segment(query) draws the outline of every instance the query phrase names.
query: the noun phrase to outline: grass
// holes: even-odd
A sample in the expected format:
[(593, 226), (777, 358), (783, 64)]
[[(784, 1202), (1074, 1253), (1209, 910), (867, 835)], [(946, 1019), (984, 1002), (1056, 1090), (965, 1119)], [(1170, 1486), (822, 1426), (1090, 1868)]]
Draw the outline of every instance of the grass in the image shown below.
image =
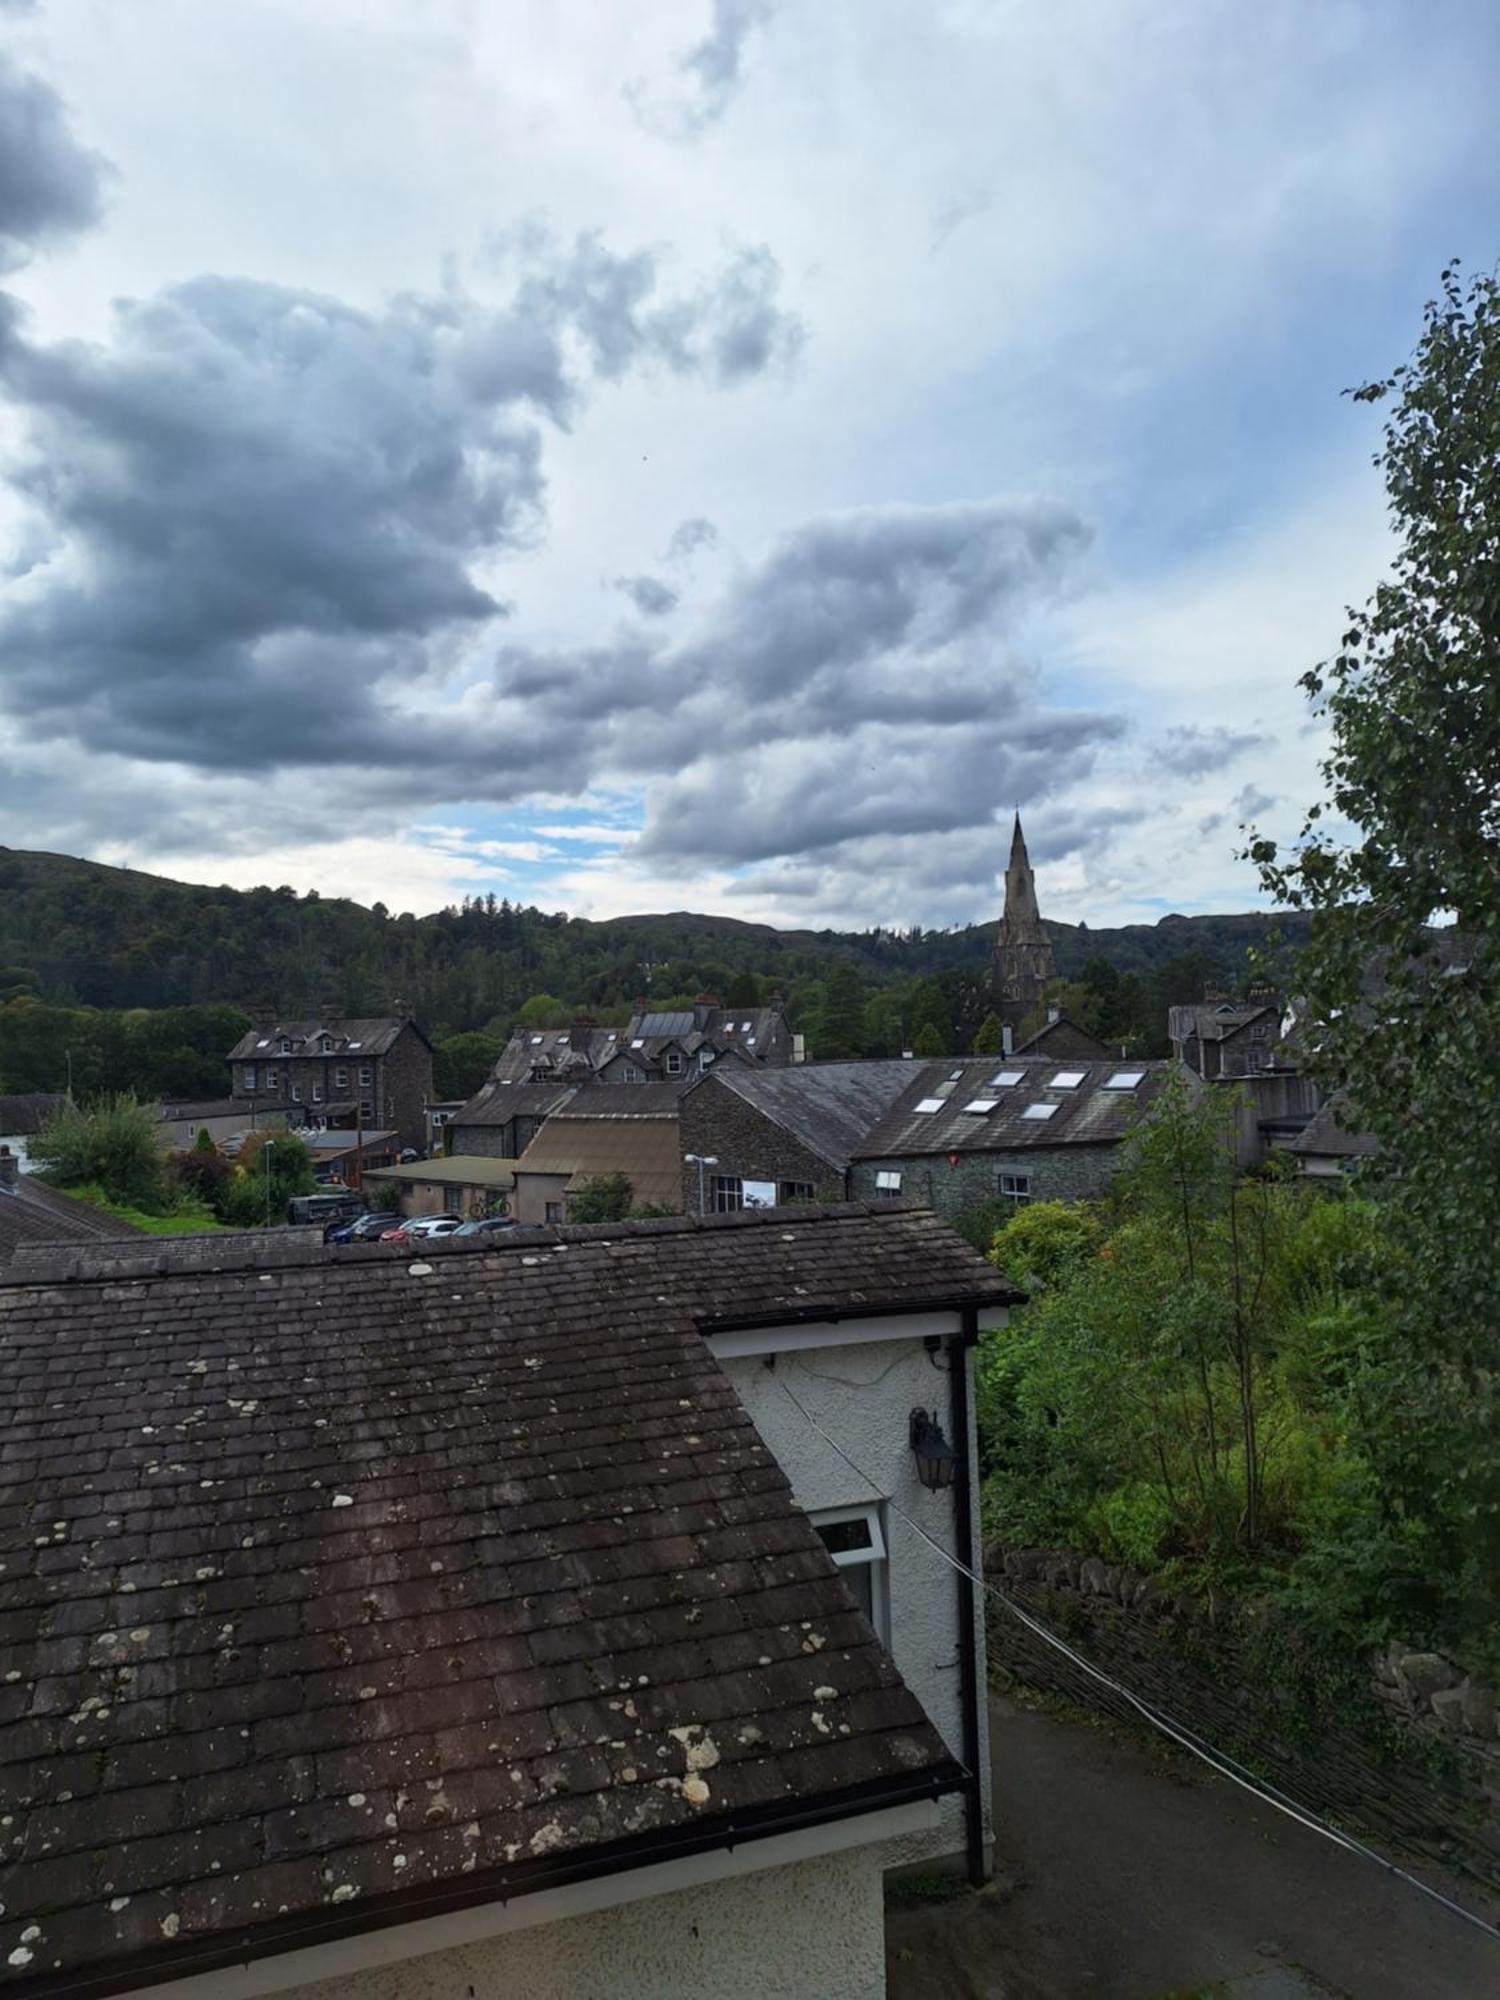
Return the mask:
[(83, 1186), (66, 1189), (67, 1193), (149, 1235), (176, 1235), (225, 1232), (227, 1226), (219, 1222), (204, 1205), (190, 1204), (165, 1213), (149, 1213), (127, 1205), (108, 1200), (99, 1188)]
[(968, 1896), (972, 1893), (969, 1883), (962, 1875), (950, 1871), (932, 1870), (904, 1874), (886, 1888), (885, 1899), (887, 1906), (893, 1908), (907, 1908), (948, 1903)]

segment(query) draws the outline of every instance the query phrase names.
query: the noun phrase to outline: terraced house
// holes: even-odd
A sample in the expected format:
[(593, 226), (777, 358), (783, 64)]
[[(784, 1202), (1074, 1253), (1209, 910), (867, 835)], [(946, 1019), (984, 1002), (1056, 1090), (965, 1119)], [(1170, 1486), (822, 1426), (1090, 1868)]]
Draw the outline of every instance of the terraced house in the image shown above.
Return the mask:
[(289, 1124), (349, 1128), (360, 1125), (397, 1131), (402, 1146), (421, 1151), (426, 1141), (426, 1104), (432, 1096), (433, 1051), (423, 1031), (408, 1017), (348, 1018), (329, 1013), (308, 1019), (286, 1020), (263, 1014), (228, 1054), (232, 1097), (247, 1107), (284, 1107)]

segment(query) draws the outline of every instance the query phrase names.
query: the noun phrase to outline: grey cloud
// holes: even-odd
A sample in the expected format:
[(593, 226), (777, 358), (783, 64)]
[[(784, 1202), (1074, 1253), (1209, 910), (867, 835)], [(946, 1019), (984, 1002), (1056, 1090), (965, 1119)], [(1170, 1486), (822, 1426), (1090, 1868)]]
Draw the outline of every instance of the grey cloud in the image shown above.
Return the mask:
[(673, 532), (662, 558), (666, 562), (677, 564), (686, 562), (701, 549), (712, 549), (719, 541), (718, 531), (713, 522), (701, 516), (683, 520)]
[[(545, 273), (533, 270), (500, 310), (463, 298), (403, 298), (372, 314), (314, 294), (240, 279), (204, 277), (118, 309), (110, 343), (33, 344), (0, 300), (0, 382), (23, 421), (26, 444), (8, 466), (12, 486), (31, 503), (30, 542), (46, 551), (10, 589), (0, 621), (0, 693), (16, 723), (36, 739), (71, 738), (138, 757), (222, 768), (302, 764), (403, 766), (414, 754), (494, 788), (518, 781), (539, 741), (527, 717), (500, 705), (479, 724), (401, 701), (449, 663), (463, 635), (504, 615), (506, 607), (472, 575), (475, 562), (532, 542), (544, 522), (541, 415), (566, 423), (594, 379), (653, 364), (728, 379), (718, 348), (745, 308), (743, 260), (685, 299), (662, 298), (650, 256), (617, 257), (585, 236)], [(558, 768), (576, 778), (582, 750), (558, 745)], [(765, 309), (776, 267), (756, 264)]]
[(104, 163), (77, 143), (70, 129), (62, 102), (49, 85), (0, 56), (0, 270), (12, 269), (26, 260), (34, 247), (89, 226), (100, 212)]
[(614, 588), (629, 598), (641, 615), (651, 617), (663, 617), (675, 610), (679, 602), (678, 592), (658, 579), (646, 574), (632, 577), (621, 576), (614, 579)]
[(694, 138), (721, 119), (744, 83), (746, 47), (754, 31), (768, 23), (774, 11), (774, 0), (713, 0), (708, 34), (680, 59), (673, 82), (662, 90), (639, 78), (627, 83), (624, 93), (639, 122), (660, 137), (677, 140)]
[(1206, 728), (1194, 725), (1170, 727), (1151, 753), (1155, 762), (1184, 777), (1196, 777), (1221, 769), (1245, 752), (1270, 746), (1273, 739), (1264, 733), (1252, 731), (1232, 731), (1220, 725)]
[(1242, 821), (1252, 821), (1277, 803), (1276, 797), (1260, 790), (1251, 784), (1246, 784), (1230, 803)]

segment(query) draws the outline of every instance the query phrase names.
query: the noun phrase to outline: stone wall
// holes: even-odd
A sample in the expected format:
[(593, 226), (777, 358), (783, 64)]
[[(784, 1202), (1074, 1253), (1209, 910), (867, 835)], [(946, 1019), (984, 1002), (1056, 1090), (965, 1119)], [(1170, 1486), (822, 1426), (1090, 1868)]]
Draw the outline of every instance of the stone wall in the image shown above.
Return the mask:
[[(683, 1095), (679, 1108), (681, 1151), (717, 1159), (713, 1173), (763, 1182), (811, 1184), (817, 1203), (842, 1202), (846, 1195), (844, 1174), (758, 1110), (712, 1074)], [(699, 1201), (698, 1167), (683, 1160), (683, 1212), (696, 1215)]]
[[(1333, 1822), (1385, 1848), (1399, 1846), (1467, 1870), (1493, 1887), (1500, 1886), (1500, 1746), (1493, 1693), (1436, 1655), (1394, 1648), (1332, 1697), (1328, 1713), (1317, 1715), (1317, 1656), (1272, 1614), (1182, 1597), (1156, 1578), (1063, 1552), (989, 1547), (985, 1567), (997, 1586), (1098, 1668), (1221, 1753), (1226, 1753)], [(1067, 1698), (1139, 1728), (1148, 1726), (1135, 1708), (1028, 1630), (991, 1597), (988, 1652), (993, 1673)]]
[(1098, 1196), (1120, 1164), (1121, 1148), (1115, 1144), (1080, 1144), (1068, 1146), (1028, 1146), (1006, 1150), (959, 1154), (957, 1166), (950, 1165), (947, 1154), (856, 1160), (850, 1170), (850, 1199), (879, 1199), (875, 1175), (889, 1168), (902, 1172), (901, 1199), (951, 1217), (999, 1194), (1001, 1174), (1028, 1176), (1033, 1200), (1077, 1201)]

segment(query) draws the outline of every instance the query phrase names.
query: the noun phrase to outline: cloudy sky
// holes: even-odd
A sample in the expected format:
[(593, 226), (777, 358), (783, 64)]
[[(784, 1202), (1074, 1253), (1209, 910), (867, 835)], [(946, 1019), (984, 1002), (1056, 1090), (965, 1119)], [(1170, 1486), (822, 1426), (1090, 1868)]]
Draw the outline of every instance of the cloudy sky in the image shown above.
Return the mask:
[(0, 838), (207, 881), (289, 883), (421, 911), (478, 890), (596, 915), (687, 907), (800, 926), (967, 922), (993, 914), (1013, 805), (1022, 805), (1047, 913), (1101, 925), (1253, 903), (1239, 824), (1291, 833), (1314, 790), (1319, 740), (1296, 685), (1386, 559), (1374, 416), (1339, 393), (1403, 357), (1446, 257), (1487, 269), (1498, 251), (1500, 12), (1483, 0), (1052, 0), (323, 0), (0, 0)]

